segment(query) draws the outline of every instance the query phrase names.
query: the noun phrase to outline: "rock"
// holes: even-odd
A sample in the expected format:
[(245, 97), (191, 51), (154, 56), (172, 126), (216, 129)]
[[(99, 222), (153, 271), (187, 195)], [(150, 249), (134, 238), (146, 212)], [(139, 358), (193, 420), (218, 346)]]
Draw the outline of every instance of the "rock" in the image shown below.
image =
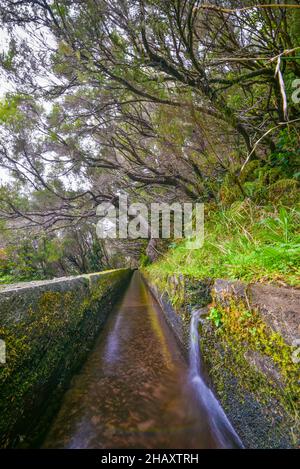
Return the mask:
[(243, 300), (249, 307), (249, 309), (254, 308), (259, 310), (264, 320), (273, 330), (281, 335), (285, 340), (287, 344), (292, 345), (300, 338), (300, 290), (294, 288), (278, 287), (269, 285), (253, 284), (248, 285), (238, 281), (229, 281), (221, 279), (217, 279), (214, 284), (213, 289), (213, 294), (216, 300), (224, 304), (228, 304), (230, 297)]

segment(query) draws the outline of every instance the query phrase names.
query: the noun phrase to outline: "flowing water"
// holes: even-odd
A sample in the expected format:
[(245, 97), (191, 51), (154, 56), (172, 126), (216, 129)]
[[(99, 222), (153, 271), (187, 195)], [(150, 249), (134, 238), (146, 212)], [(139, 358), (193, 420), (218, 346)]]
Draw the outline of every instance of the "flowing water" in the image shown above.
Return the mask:
[(143, 282), (138, 272), (136, 271), (124, 296), (110, 316), (82, 370), (73, 379), (69, 389), (64, 396), (60, 410), (55, 418), (43, 444), (43, 448), (115, 448), (178, 449), (223, 448), (240, 447), (241, 444), (218, 402), (200, 376), (200, 359), (197, 326), (198, 318), (194, 314), (191, 325), (190, 368), (186, 362), (171, 331), (165, 321), (162, 312)]
[(202, 376), (201, 358), (200, 351), (199, 323), (200, 319), (198, 311), (194, 311), (192, 315), (190, 330), (189, 366), (189, 382), (194, 389), (199, 401), (199, 404), (205, 408), (211, 432), (221, 448), (229, 448), (233, 446), (239, 447), (243, 447), (242, 443), (232, 426), (220, 404), (211, 390), (205, 382)]

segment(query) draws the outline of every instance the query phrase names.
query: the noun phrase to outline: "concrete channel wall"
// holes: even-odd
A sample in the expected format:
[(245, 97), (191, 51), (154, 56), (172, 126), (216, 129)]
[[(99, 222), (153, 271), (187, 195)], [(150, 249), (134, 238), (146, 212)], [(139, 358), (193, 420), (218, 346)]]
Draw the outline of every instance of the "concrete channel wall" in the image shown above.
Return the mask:
[[(75, 372), (81, 367), (93, 345), (95, 339), (114, 303), (128, 283), (132, 272), (128, 268), (74, 277), (59, 278), (54, 280), (22, 283), (0, 287), (0, 336), (2, 351), (0, 370), (0, 447), (25, 447), (37, 445), (47, 429), (52, 417), (57, 410), (62, 396)], [(3, 357), (5, 343), (6, 357)]]
[(202, 358), (210, 384), (245, 446), (249, 448), (286, 448), (299, 447), (300, 439), (299, 428), (300, 398), (300, 289), (257, 284), (248, 284), (219, 279), (215, 281), (202, 281), (176, 275), (161, 279), (154, 278), (146, 271), (144, 275), (146, 282), (165, 313), (166, 319), (188, 357), (189, 333), (191, 312), (198, 309), (202, 319), (199, 324), (201, 338), (200, 342)]

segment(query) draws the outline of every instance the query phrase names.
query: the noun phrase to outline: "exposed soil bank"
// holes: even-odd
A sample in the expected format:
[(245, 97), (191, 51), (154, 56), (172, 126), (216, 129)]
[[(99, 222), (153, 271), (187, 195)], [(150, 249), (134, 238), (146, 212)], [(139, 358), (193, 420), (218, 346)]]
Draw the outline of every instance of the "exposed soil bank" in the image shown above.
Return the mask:
[(300, 342), (300, 291), (292, 288), (279, 288), (267, 285), (255, 284), (251, 285), (223, 280), (211, 281), (201, 281), (181, 276), (171, 276), (161, 279), (151, 278), (146, 271), (145, 275), (152, 292), (161, 305), (166, 317), (183, 349), (188, 351), (188, 340), (191, 312), (196, 309), (201, 309), (203, 319), (200, 326), (201, 350), (211, 384), (222, 405), (246, 447), (253, 448), (282, 448), (299, 447), (299, 359), (298, 349)]
[(5, 340), (7, 355), (5, 364), (0, 365), (0, 423), (1, 447), (32, 446), (43, 434), (59, 405), (61, 397), (75, 372), (82, 364), (92, 346), (97, 335), (114, 303), (128, 282), (131, 274), (131, 270), (121, 269), (99, 273), (58, 279), (50, 281), (32, 282), (6, 286), (0, 289), (0, 339)]

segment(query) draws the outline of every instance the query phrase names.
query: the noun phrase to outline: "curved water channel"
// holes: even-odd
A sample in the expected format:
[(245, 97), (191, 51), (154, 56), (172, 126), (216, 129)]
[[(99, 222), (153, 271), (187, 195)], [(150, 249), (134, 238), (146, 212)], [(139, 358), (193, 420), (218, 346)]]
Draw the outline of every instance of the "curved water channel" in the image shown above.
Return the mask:
[[(75, 376), (42, 446), (46, 448), (102, 448), (191, 449), (231, 447), (239, 447), (240, 443), (233, 429), (229, 426), (224, 413), (219, 412), (217, 418), (210, 418), (210, 412), (216, 412), (216, 408), (209, 410), (210, 404), (207, 400), (207, 389), (195, 385), (195, 370), (189, 368), (175, 339), (164, 319), (163, 314), (142, 280), (139, 273), (135, 272), (128, 288), (123, 297), (112, 312), (89, 357), (79, 374)], [(201, 392), (206, 394), (202, 401)], [(211, 405), (216, 406), (212, 400)]]

